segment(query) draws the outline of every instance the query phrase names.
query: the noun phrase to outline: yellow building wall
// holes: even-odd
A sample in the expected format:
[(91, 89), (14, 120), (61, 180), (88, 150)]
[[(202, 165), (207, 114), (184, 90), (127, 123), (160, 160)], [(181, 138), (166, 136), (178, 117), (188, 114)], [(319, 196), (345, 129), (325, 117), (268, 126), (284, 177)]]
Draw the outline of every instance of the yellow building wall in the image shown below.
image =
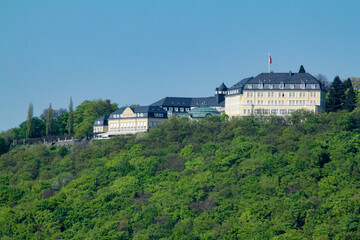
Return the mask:
[[(230, 96), (226, 96), (225, 101), (225, 112), (229, 117), (242, 116), (247, 116), (255, 114), (260, 110), (256, 109), (262, 109), (262, 114), (271, 114), (271, 110), (277, 110), (276, 115), (288, 115), (288, 109), (292, 110), (305, 109), (316, 112), (325, 108), (325, 92), (321, 91), (303, 91), (299, 90), (293, 91), (289, 90), (261, 91), (248, 91), (244, 90), (242, 94)], [(286, 110), (286, 113), (282, 112), (282, 114), (280, 109)]]

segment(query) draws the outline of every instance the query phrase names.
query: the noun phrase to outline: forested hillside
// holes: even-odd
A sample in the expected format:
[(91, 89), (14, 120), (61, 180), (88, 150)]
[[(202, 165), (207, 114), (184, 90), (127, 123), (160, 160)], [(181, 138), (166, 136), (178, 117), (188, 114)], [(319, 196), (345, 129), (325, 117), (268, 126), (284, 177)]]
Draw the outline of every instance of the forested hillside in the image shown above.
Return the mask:
[(103, 141), (95, 141), (91, 144), (82, 143), (69, 148), (46, 147), (41, 145), (18, 147), (0, 156), (0, 238), (5, 239), (223, 239), (360, 239), (360, 110), (356, 109), (352, 113), (340, 112), (317, 115), (307, 112), (296, 112), (287, 118), (247, 118), (222, 121), (218, 118), (210, 118), (200, 121), (190, 121), (185, 118), (171, 119), (148, 133), (125, 138), (121, 136)]

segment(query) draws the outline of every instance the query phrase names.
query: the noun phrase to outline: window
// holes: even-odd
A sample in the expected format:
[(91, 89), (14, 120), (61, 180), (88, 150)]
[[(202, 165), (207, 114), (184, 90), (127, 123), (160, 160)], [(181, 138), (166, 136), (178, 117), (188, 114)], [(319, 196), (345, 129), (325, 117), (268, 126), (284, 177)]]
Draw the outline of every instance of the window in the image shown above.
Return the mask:
[(268, 105), (270, 105), (270, 100), (268, 100)]
[(260, 97), (260, 92), (257, 92), (257, 97)]
[(273, 89), (274, 85), (269, 85), (269, 89)]
[(305, 84), (301, 84), (300, 87), (301, 89), (305, 89)]
[(253, 85), (248, 85), (248, 89), (252, 89), (253, 87)]
[(167, 111), (167, 107), (163, 107), (164, 110)]
[(271, 97), (274, 97), (274, 92), (272, 92), (271, 95)]
[(270, 92), (268, 92), (267, 97), (270, 97)]
[(264, 109), (264, 114), (268, 115), (269, 113), (270, 115), (270, 110), (268, 109)]
[(280, 114), (283, 115), (287, 114), (287, 110), (285, 109), (280, 109)]
[(251, 96), (250, 95), (249, 91), (248, 93), (247, 91), (247, 97)]
[(263, 84), (258, 84), (258, 88), (261, 89), (263, 89)]
[(169, 111), (173, 111), (173, 107), (169, 107)]
[(255, 109), (255, 114), (260, 114), (261, 113), (261, 109)]
[(179, 109), (176, 107), (174, 109), (175, 112), (178, 112)]
[(278, 109), (271, 109), (271, 114), (273, 115), (277, 115), (278, 113)]
[(280, 84), (279, 87), (280, 89), (284, 89), (284, 85), (282, 84)]
[(180, 111), (183, 112), (184, 110), (184, 108), (180, 108)]
[(157, 117), (163, 117), (163, 114), (161, 113), (154, 113), (154, 116)]
[(314, 85), (313, 83), (311, 86), (312, 89), (315, 89), (316, 87), (315, 83)]
[(185, 108), (186, 112), (190, 111), (189, 110), (189, 108)]
[(290, 88), (293, 89), (295, 88), (295, 85), (291, 84), (293, 85), (290, 85)]
[(250, 116), (250, 109), (248, 109), (248, 113)]
[(300, 92), (299, 95), (300, 99), (302, 96), (302, 92)]
[(288, 112), (288, 114), (290, 114), (296, 110), (294, 109), (289, 109)]

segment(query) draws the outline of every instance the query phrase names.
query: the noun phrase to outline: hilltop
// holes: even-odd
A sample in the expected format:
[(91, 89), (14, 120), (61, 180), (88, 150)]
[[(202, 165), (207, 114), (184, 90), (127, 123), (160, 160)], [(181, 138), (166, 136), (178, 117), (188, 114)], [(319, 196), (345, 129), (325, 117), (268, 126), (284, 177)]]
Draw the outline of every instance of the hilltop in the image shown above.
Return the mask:
[(317, 115), (306, 111), (297, 111), (287, 118), (273, 117), (264, 119), (252, 117), (222, 121), (217, 116), (198, 121), (191, 121), (185, 118), (173, 118), (144, 134), (139, 134), (129, 137), (118, 136), (109, 140), (78, 144), (71, 147), (47, 147), (40, 145), (17, 147), (0, 156), (0, 237), (5, 239), (152, 239), (360, 239), (360, 198), (359, 194), (360, 178), (360, 112), (358, 108), (352, 112), (340, 112)]

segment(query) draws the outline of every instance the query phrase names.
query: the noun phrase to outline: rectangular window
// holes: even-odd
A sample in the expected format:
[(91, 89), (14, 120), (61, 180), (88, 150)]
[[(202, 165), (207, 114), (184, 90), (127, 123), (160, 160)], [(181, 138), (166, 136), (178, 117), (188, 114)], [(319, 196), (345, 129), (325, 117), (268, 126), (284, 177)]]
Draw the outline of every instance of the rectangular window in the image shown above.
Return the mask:
[(260, 114), (261, 113), (261, 109), (255, 109), (255, 114)]
[(244, 115), (246, 115), (246, 111), (247, 112), (245, 108), (244, 110)]
[(287, 110), (285, 109), (280, 109), (280, 114), (283, 115), (287, 114)]
[(250, 116), (250, 109), (248, 109), (248, 113)]
[(269, 91), (267, 95), (269, 95), (266, 97), (270, 97), (270, 92)]
[(174, 111), (176, 111), (177, 113), (178, 109), (177, 106), (176, 108), (175, 106)]
[(278, 109), (271, 109), (271, 114), (273, 115), (277, 115), (278, 113)]
[(296, 110), (292, 109), (289, 109), (288, 112), (288, 114), (290, 114)]
[(264, 109), (264, 114), (268, 115), (269, 113), (270, 115), (270, 110), (268, 109)]

